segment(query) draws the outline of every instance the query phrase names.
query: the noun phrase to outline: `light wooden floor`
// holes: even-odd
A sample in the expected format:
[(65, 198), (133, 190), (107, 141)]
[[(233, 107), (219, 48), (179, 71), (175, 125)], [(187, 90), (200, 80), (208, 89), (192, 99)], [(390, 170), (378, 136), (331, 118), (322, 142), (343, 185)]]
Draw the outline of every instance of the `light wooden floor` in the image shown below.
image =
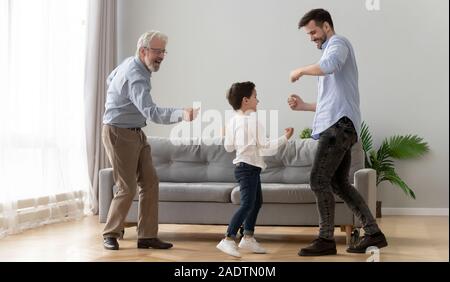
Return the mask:
[[(108, 251), (103, 249), (101, 234), (103, 224), (99, 224), (97, 216), (89, 216), (81, 220), (49, 225), (0, 239), (0, 261), (153, 261), (176, 262), (193, 261), (227, 261), (231, 262), (244, 261), (364, 261), (370, 256), (364, 254), (349, 254), (345, 252), (345, 234), (336, 228), (336, 236), (338, 247), (338, 255), (322, 257), (300, 257), (296, 254), (300, 248), (305, 246), (317, 235), (317, 228), (311, 227), (257, 227), (257, 238), (269, 252), (268, 254), (250, 254), (244, 253), (242, 259), (236, 259), (220, 252), (215, 247), (225, 231), (226, 226), (198, 225), (176, 225), (160, 224), (160, 238), (174, 243), (174, 248), (169, 250), (137, 249), (135, 228), (127, 228), (124, 240), (119, 241), (121, 250), (117, 251)], [(381, 249), (380, 261), (449, 261), (449, 217), (399, 216), (386, 216), (378, 221), (388, 240), (389, 247)]]

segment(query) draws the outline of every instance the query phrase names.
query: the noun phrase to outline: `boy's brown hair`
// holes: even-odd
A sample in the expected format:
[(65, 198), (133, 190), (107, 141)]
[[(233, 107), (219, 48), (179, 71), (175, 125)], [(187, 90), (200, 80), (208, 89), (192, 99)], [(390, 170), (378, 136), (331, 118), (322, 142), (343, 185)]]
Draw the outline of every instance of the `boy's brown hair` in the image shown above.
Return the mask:
[(255, 83), (248, 81), (246, 82), (238, 82), (233, 84), (227, 92), (227, 93), (226, 97), (229, 103), (233, 108), (234, 110), (238, 110), (241, 108), (242, 102), (244, 97), (249, 98), (250, 98), (252, 94), (255, 87)]

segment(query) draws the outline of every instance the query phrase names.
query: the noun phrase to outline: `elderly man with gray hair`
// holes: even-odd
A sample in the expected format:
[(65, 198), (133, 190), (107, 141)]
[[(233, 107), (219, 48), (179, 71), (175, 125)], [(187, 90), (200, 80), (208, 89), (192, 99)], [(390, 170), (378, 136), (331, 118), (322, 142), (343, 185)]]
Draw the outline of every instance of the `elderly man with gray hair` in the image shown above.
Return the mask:
[(139, 184), (139, 203), (137, 229), (137, 248), (147, 248), (166, 249), (171, 248), (172, 244), (164, 242), (157, 238), (158, 228), (158, 208), (159, 180), (152, 162), (151, 149), (146, 137), (141, 128), (145, 126), (147, 120), (162, 124), (171, 124), (183, 121), (191, 121), (195, 119), (199, 109), (187, 108), (167, 108), (159, 107), (154, 103), (151, 94), (151, 74), (158, 71), (166, 53), (167, 36), (159, 31), (151, 31), (143, 34), (139, 39), (135, 56), (125, 59), (107, 78), (108, 89), (103, 120), (102, 139), (109, 159), (112, 165), (114, 181), (118, 189), (114, 196), (109, 210), (106, 224), (103, 231), (103, 244), (105, 249), (112, 250), (119, 250), (117, 239), (123, 230), (125, 219)]

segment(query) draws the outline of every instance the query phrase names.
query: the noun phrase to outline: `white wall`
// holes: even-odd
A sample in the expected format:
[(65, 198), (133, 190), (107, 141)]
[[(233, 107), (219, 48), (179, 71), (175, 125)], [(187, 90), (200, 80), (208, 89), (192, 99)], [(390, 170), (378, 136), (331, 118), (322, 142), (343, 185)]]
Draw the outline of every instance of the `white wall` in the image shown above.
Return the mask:
[[(225, 99), (225, 90), (235, 81), (251, 80), (256, 84), (260, 101), (259, 109), (279, 109), (280, 133), (285, 126), (293, 126), (298, 131), (312, 124), (313, 114), (289, 111), (285, 102), (289, 93), (299, 93), (308, 101), (316, 100), (316, 78), (306, 77), (296, 84), (288, 83), (289, 72), (295, 67), (316, 62), (320, 56), (320, 52), (296, 26), (303, 14), (313, 8), (321, 7), (331, 11), (337, 33), (350, 38), (356, 53), (360, 78), (361, 109), (363, 118), (369, 125), (378, 146), (383, 138), (398, 134), (417, 134), (425, 138), (432, 151), (420, 160), (397, 162), (397, 168), (400, 175), (416, 192), (417, 200), (409, 200), (399, 189), (388, 184), (380, 185), (379, 195), (384, 207), (448, 208), (449, 198), (449, 150), (449, 107), (449, 77), (448, 53), (449, 49), (448, 0), (380, 0), (380, 11), (367, 11), (365, 0), (339, 1), (245, 0), (119, 0), (118, 19), (118, 61), (134, 54), (136, 39), (146, 30), (157, 29), (169, 34), (168, 55), (159, 72), (154, 74), (152, 79), (154, 100), (161, 106), (189, 106), (192, 101), (201, 101), (203, 110), (213, 109), (226, 110), (230, 108)], [(145, 129), (149, 135), (168, 136), (172, 127), (151, 124)]]

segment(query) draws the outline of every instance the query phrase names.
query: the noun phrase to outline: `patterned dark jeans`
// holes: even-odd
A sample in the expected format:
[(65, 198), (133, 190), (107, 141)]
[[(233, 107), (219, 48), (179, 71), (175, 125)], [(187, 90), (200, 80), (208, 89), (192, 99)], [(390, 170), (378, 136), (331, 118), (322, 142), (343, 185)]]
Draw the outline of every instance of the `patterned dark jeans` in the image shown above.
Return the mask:
[(327, 239), (334, 239), (334, 226), (335, 202), (333, 193), (339, 196), (348, 206), (361, 222), (364, 228), (365, 234), (370, 235), (380, 231), (375, 219), (361, 195), (350, 183), (348, 178), (351, 162), (351, 148), (358, 140), (356, 131), (351, 120), (347, 117), (343, 117), (337, 122), (329, 128), (320, 134), (318, 147), (311, 173), (310, 180), (311, 189), (315, 193), (319, 215), (319, 227), (320, 225), (319, 237)]

